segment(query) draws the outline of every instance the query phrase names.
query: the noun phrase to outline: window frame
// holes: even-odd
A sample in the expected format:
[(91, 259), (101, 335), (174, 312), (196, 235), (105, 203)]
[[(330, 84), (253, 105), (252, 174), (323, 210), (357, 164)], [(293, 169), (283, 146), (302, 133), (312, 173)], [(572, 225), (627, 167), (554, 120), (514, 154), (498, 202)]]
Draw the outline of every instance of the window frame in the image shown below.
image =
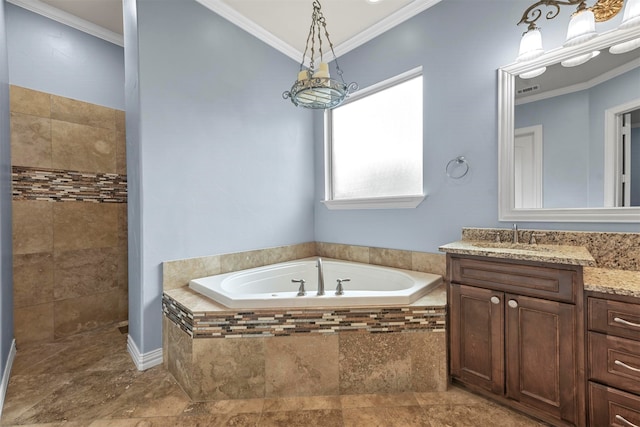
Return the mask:
[[(423, 151), (422, 166), (423, 178), (421, 194), (397, 196), (391, 196), (364, 198), (333, 199), (333, 173), (332, 166), (333, 160), (332, 109), (327, 109), (324, 113), (324, 161), (325, 183), (325, 193), (323, 203), (329, 210), (358, 209), (397, 209), (416, 208), (427, 196), (424, 190), (424, 127), (422, 133)], [(358, 91), (345, 100), (344, 105), (362, 98), (369, 96), (417, 77), (423, 77), (423, 70), (420, 66), (365, 88)], [(423, 112), (424, 110), (424, 88), (423, 90)]]

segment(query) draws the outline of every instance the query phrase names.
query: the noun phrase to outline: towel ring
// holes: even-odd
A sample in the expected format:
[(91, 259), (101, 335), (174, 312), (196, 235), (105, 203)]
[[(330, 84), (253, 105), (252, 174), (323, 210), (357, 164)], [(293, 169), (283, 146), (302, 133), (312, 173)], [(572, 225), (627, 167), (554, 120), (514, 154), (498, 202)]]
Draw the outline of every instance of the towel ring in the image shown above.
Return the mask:
[(459, 179), (463, 177), (468, 173), (469, 169), (469, 165), (464, 156), (458, 156), (447, 163), (445, 170), (447, 176), (453, 179)]

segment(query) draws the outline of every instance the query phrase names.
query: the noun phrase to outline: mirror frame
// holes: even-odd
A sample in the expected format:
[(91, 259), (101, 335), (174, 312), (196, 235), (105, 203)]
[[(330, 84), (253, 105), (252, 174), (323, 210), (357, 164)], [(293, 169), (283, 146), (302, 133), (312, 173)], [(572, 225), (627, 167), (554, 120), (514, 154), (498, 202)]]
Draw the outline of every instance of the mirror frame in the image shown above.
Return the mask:
[(507, 65), (498, 69), (498, 189), (499, 221), (506, 221), (566, 222), (635, 223), (640, 222), (640, 207), (551, 208), (515, 209), (514, 154), (514, 118), (515, 96), (515, 79), (517, 75), (523, 72), (554, 64), (577, 55), (595, 50), (603, 50), (615, 44), (640, 37), (640, 27), (622, 30), (615, 29), (599, 35), (587, 42), (578, 46), (557, 48), (544, 54), (535, 60)]

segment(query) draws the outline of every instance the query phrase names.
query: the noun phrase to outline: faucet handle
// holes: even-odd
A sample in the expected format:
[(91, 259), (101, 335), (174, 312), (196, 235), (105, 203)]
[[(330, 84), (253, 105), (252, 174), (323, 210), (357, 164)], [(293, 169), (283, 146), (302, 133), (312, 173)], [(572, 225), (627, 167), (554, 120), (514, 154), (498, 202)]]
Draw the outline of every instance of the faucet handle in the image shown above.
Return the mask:
[(350, 278), (340, 279), (341, 278), (337, 279), (337, 285), (335, 294), (338, 295), (343, 295), (344, 293), (343, 285), (342, 284), (343, 282), (347, 282), (351, 280)]
[(529, 244), (537, 244), (537, 240), (535, 239), (546, 236), (546, 234), (544, 233), (538, 233), (532, 232), (529, 240)]
[(306, 291), (304, 286), (305, 284), (305, 280), (303, 279), (292, 279), (291, 282), (294, 283), (300, 283), (300, 285), (298, 291), (297, 296), (304, 296), (306, 295)]
[(497, 243), (501, 243), (501, 233), (498, 231), (497, 231), (489, 233), (495, 235), (495, 237), (494, 241)]

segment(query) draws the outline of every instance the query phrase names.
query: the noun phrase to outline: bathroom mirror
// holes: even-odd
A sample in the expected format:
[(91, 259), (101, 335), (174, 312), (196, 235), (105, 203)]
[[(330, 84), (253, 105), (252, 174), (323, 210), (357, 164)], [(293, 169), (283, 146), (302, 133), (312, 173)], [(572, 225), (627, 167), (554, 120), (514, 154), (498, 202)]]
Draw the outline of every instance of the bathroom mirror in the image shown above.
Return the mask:
[[(640, 129), (631, 126), (640, 121), (640, 48), (618, 55), (609, 53), (608, 48), (624, 41), (640, 38), (640, 28), (608, 31), (579, 46), (557, 48), (532, 61), (512, 64), (499, 69), (499, 220), (504, 221), (590, 222), (640, 222)], [(601, 53), (584, 64), (573, 67), (562, 67), (560, 62), (595, 51)], [(520, 75), (546, 66), (546, 72), (536, 77), (524, 79)], [(623, 133), (626, 143), (621, 143)]]

